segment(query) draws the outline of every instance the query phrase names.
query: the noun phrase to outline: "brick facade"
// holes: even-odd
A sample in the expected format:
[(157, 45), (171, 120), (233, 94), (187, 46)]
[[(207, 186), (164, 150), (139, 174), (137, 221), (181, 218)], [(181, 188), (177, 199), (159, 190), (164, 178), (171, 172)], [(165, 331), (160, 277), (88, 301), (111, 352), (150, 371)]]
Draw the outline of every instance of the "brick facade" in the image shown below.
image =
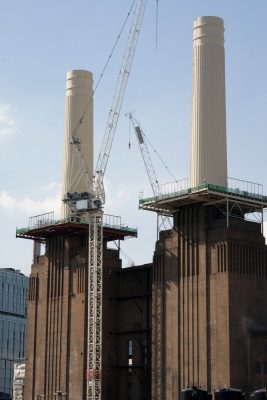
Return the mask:
[(267, 328), (267, 284), (267, 252), (264, 238), (261, 233), (260, 224), (230, 217), (230, 227), (226, 227), (226, 218), (213, 206), (206, 207), (199, 204), (182, 208), (174, 215), (174, 227), (172, 231), (162, 232), (155, 251), (152, 278), (152, 400), (176, 400), (181, 389), (194, 384), (212, 390), (224, 386), (241, 388), (248, 391), (263, 383), (255, 381), (248, 342), (253, 333)]
[[(56, 235), (46, 240), (46, 255), (38, 257), (32, 267), (30, 281), (28, 315), (28, 328), (26, 355), (26, 375), (25, 398), (29, 400), (36, 400), (40, 394), (45, 399), (51, 398), (58, 389), (67, 394), (69, 400), (80, 400), (86, 398), (87, 323), (87, 234), (82, 234), (60, 236)], [(149, 385), (150, 369), (150, 359), (146, 359), (146, 365), (141, 366), (142, 346), (147, 350), (150, 336), (150, 327), (151, 265), (122, 269), (118, 250), (108, 249), (106, 243), (103, 252), (104, 265), (103, 270), (103, 368), (102, 372), (103, 384), (103, 399), (116, 400), (127, 398), (127, 392), (133, 392), (133, 399), (147, 399), (139, 394), (148, 390), (145, 385)], [(138, 373), (129, 372), (129, 361), (128, 348), (129, 340), (133, 341), (133, 356), (131, 369)], [(144, 376), (148, 378), (144, 384)]]

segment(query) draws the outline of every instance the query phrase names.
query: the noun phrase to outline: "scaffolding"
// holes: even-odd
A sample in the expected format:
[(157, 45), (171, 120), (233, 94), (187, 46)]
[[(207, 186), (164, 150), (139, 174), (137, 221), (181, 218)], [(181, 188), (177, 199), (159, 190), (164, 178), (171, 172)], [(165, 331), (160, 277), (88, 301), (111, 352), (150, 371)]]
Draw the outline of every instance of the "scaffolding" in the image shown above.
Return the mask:
[[(72, 234), (82, 232), (88, 232), (88, 220), (79, 216), (72, 216), (62, 219), (55, 219), (54, 212), (50, 212), (30, 217), (27, 227), (16, 227), (16, 237), (21, 238), (35, 240), (42, 242), (46, 242), (46, 239), (58, 233), (68, 233)], [(104, 214), (102, 215), (103, 222), (103, 237), (105, 241), (123, 240), (128, 237), (137, 237), (137, 228), (132, 228), (123, 224), (120, 216)]]
[(229, 226), (230, 217), (244, 219), (255, 222), (260, 223), (262, 232), (263, 232), (263, 213), (265, 208), (267, 208), (267, 196), (263, 194), (263, 185), (256, 183), (232, 178), (228, 178), (228, 183), (227, 187), (211, 184), (207, 182), (195, 187), (190, 187), (187, 179), (168, 183), (161, 186), (161, 195), (139, 199), (139, 208), (145, 210), (164, 213), (168, 215), (172, 215), (182, 207), (196, 203), (201, 203), (205, 206), (209, 206), (214, 205), (226, 218), (228, 228)]

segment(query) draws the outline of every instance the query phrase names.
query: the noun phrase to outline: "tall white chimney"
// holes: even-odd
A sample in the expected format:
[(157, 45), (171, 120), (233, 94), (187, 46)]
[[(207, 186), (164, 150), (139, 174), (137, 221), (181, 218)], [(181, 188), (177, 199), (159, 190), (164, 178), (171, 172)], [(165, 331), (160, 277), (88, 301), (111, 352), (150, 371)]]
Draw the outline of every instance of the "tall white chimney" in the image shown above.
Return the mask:
[[(89, 191), (86, 187), (76, 158), (74, 152), (73, 146), (71, 143), (72, 135), (77, 129), (76, 136), (79, 141), (80, 150), (88, 168), (89, 175), (93, 176), (93, 88), (93, 78), (91, 72), (82, 70), (74, 70), (67, 73), (66, 86), (65, 119), (64, 150), (63, 172), (62, 193), (62, 200), (67, 192), (80, 192)], [(66, 218), (70, 213), (68, 205), (62, 203), (61, 214), (61, 218)], [(82, 123), (78, 122), (82, 119)]]
[(190, 184), (192, 188), (205, 182), (226, 187), (227, 185), (227, 159), (226, 136), (226, 116), (225, 93), (225, 64), (224, 41), (224, 24), (222, 19), (214, 16), (196, 17), (193, 29), (193, 62), (192, 107), (191, 146), (190, 175)]

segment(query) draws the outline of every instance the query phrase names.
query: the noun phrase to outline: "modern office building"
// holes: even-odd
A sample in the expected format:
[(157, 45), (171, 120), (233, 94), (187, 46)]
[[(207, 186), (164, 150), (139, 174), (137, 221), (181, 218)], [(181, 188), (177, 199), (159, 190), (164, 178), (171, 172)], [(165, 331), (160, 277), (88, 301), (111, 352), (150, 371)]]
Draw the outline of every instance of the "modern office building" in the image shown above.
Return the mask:
[(13, 380), (13, 374), (14, 362), (15, 362), (24, 358), (26, 320), (26, 312), (28, 284), (28, 277), (24, 276), (20, 271), (10, 268), (0, 269), (0, 398), (8, 398), (7, 395), (12, 396)]

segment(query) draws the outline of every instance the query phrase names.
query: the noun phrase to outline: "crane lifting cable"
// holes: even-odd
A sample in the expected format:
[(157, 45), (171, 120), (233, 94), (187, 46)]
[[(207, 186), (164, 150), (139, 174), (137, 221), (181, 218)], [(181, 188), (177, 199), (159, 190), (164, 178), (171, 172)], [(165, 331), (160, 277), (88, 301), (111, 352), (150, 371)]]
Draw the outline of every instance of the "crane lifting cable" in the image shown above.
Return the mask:
[[(157, 177), (150, 155), (146, 142), (146, 137), (142, 129), (140, 124), (137, 119), (133, 117), (132, 113), (127, 113), (126, 115), (132, 123), (137, 139), (138, 143), (144, 163), (152, 189), (154, 196), (158, 199), (161, 195), (161, 189)], [(158, 239), (159, 231), (163, 228), (164, 230), (171, 229), (173, 224), (172, 225), (171, 217), (167, 215), (163, 215), (158, 213), (157, 216), (157, 237)], [(160, 159), (168, 170), (169, 170), (166, 165), (161, 158)]]
[[(142, 133), (143, 139), (151, 148), (162, 164), (174, 181), (178, 183), (176, 178), (162, 158), (159, 153), (153, 145), (146, 134), (145, 134), (142, 129)], [(138, 119), (134, 118), (132, 113), (126, 113), (126, 116), (129, 117), (129, 121), (133, 121), (138, 125), (140, 126), (140, 123), (136, 120)]]
[(158, 46), (158, 24), (159, 8), (159, 0), (156, 0), (156, 49)]
[(74, 129), (72, 136), (73, 139), (76, 138), (79, 128), (83, 121), (84, 117), (86, 114), (91, 104), (93, 98), (104, 75), (117, 46), (123, 32), (125, 28), (129, 18), (132, 13), (134, 7), (135, 1), (136, 0), (133, 0), (133, 1), (127, 14), (121, 28), (119, 32), (112, 48), (103, 67), (99, 77), (93, 90), (92, 96), (91, 97), (88, 102), (88, 103), (85, 107), (84, 111), (81, 116)]
[(169, 174), (176, 183), (177, 181), (177, 180), (173, 174), (170, 170), (167, 165), (159, 154), (158, 152), (155, 148), (151, 142), (148, 138), (143, 131), (143, 135), (147, 142), (153, 150), (156, 155), (159, 159)]

